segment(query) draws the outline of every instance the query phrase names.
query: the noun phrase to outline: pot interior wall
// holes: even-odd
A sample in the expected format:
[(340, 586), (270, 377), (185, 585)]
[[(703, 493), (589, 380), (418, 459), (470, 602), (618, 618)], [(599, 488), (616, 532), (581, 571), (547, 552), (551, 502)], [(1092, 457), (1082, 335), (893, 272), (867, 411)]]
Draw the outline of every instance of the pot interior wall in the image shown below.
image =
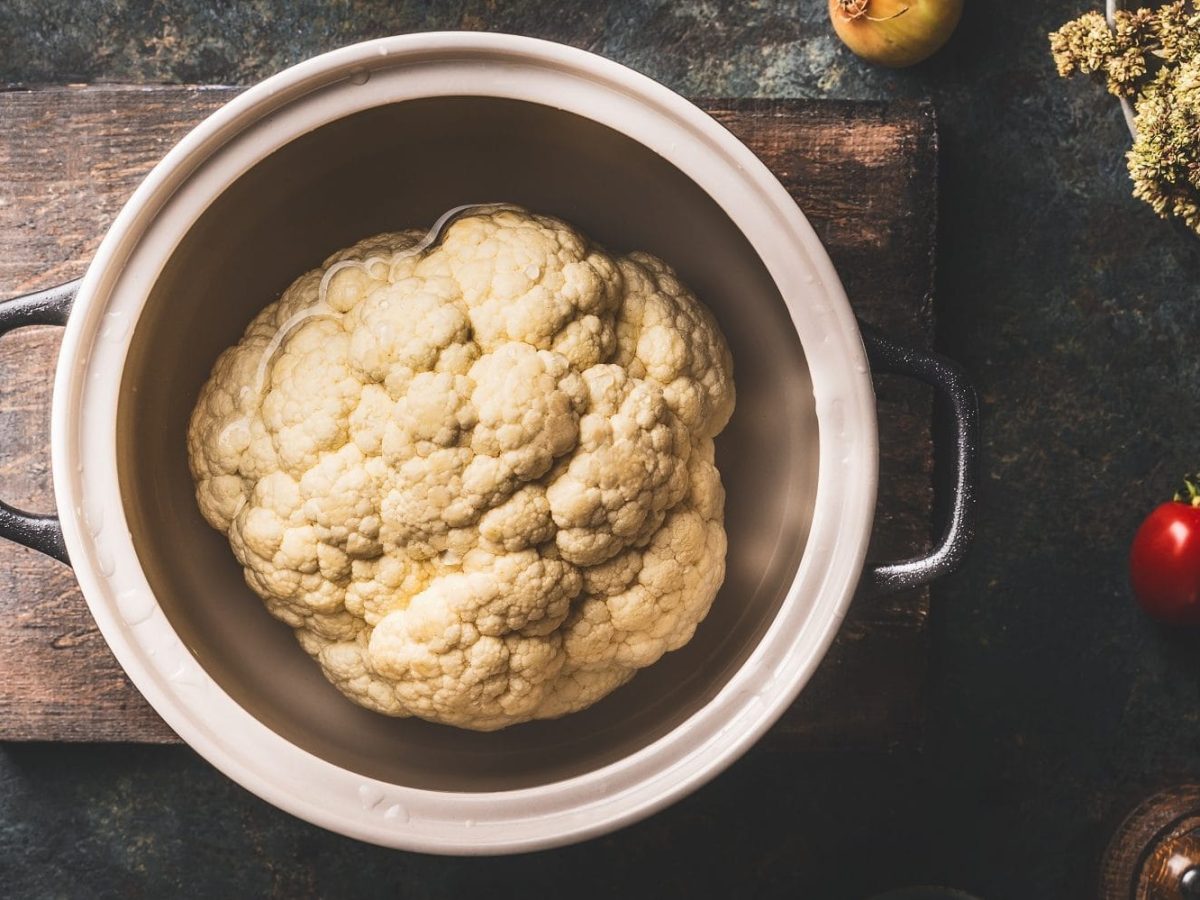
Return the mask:
[[(751, 653), (782, 602), (803, 552), (815, 493), (818, 432), (808, 368), (778, 290), (746, 239), (710, 197), (666, 161), (629, 138), (580, 117), (534, 104), (486, 98), (443, 98), (378, 107), (323, 127), (291, 143), (247, 173), (209, 207), (174, 253), (150, 294), (126, 364), (119, 413), (119, 477), (135, 545), (156, 596), (179, 635), (214, 679), (249, 712), (285, 738), (337, 765), (391, 782), (436, 790), (495, 791), (542, 784), (583, 773), (632, 753), (669, 732), (713, 697)], [(186, 459), (185, 429), (194, 401), (219, 352), (236, 341), (249, 320), (293, 279), (333, 251), (375, 232), (427, 225), (450, 206), (482, 201), (510, 201), (565, 218), (616, 253), (643, 248), (670, 261), (715, 313), (732, 346), (738, 395), (736, 415), (718, 442), (719, 465), (728, 491), (729, 570), (724, 587), (694, 639), (596, 706), (562, 720), (525, 724), (492, 734), (476, 734), (414, 720), (391, 719), (354, 706), (328, 684), (285, 626), (271, 618), (245, 583), (224, 537), (207, 527), (196, 507)]]

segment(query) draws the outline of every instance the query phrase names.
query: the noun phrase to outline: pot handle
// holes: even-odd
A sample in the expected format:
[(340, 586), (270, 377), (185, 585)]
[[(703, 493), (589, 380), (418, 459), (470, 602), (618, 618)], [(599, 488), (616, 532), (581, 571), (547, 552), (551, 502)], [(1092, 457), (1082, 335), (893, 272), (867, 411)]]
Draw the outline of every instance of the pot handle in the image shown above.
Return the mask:
[[(38, 292), (13, 298), (0, 303), (0, 336), (18, 328), (35, 325), (65, 325), (80, 284), (78, 280)], [(0, 500), (0, 537), (41, 552), (70, 565), (60, 522), (56, 515), (27, 513)]]
[(958, 568), (973, 537), (977, 481), (976, 474), (979, 443), (979, 412), (977, 395), (960, 365), (944, 357), (895, 343), (865, 323), (859, 322), (864, 344), (873, 371), (910, 377), (930, 385), (950, 402), (954, 433), (951, 463), (953, 470), (953, 489), (947, 523), (938, 541), (927, 555), (894, 563), (871, 565), (868, 570), (873, 585), (878, 591), (889, 592), (921, 586)]

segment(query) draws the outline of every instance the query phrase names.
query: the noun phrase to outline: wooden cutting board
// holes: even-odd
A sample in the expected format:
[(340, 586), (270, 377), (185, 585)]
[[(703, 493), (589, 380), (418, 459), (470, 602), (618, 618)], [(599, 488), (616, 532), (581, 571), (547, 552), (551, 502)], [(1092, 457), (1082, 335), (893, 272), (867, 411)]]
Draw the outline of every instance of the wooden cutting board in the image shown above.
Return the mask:
[[(937, 177), (935, 116), (927, 104), (798, 101), (706, 102), (701, 105), (757, 152), (795, 197), (829, 250), (859, 316), (899, 340), (928, 348), (932, 339)], [(108, 226), (144, 174), (187, 130), (239, 92), (225, 87), (127, 87), (106, 85), (0, 92), (0, 299), (80, 277)], [(172, 742), (178, 740), (129, 683), (95, 626), (69, 568), (31, 551), (0, 541), (0, 740)], [(928, 656), (928, 591), (923, 590), (882, 598), (857, 597), (832, 649), (814, 679), (765, 741), (771, 748), (883, 749), (920, 734)], [(893, 560), (922, 550), (929, 542), (932, 497), (931, 392), (900, 379), (878, 379), (882, 485), (871, 557)], [(38, 326), (0, 340), (0, 498), (29, 509), (53, 510), (47, 441), (51, 386), (61, 331)]]

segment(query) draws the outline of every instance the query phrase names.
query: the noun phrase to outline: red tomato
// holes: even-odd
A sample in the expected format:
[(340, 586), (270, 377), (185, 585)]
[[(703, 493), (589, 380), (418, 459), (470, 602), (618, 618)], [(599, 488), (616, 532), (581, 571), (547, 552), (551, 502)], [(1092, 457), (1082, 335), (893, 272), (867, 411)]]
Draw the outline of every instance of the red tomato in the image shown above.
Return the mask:
[(1158, 620), (1172, 624), (1200, 624), (1200, 509), (1184, 502), (1174, 501), (1161, 504), (1144, 520), (1133, 541), (1130, 554), (1130, 579), (1135, 596), (1146, 613)]

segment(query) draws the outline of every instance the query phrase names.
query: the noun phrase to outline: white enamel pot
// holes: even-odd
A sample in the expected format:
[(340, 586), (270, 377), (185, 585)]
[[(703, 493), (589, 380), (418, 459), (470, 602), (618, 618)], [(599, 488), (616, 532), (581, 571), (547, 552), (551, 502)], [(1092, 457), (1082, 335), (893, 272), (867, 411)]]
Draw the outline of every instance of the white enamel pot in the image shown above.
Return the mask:
[[(863, 574), (878, 481), (876, 415), (867, 348), (838, 278), (807, 221), (778, 181), (745, 146), (688, 101), (631, 70), (580, 50), (514, 36), (440, 32), (358, 44), (302, 63), (246, 91), (189, 133), (155, 168), (119, 214), (82, 282), (0, 304), (0, 332), (31, 323), (66, 324), (53, 398), (52, 448), (57, 518), (0, 508), (0, 533), (72, 564), (98, 626), (132, 681), (179, 736), (227, 775), (276, 806), (326, 828), (381, 845), (435, 853), (498, 854), (569, 844), (628, 824), (698, 788), (749, 748), (795, 699), (827, 649)], [(615, 250), (646, 249), (670, 261), (717, 315), (734, 353), (739, 406), (717, 449), (728, 498), (729, 557), (726, 584), (694, 640), (594, 707), (569, 717), (480, 734), (367, 712), (343, 699), (246, 587), (224, 539), (204, 525), (195, 506), (184, 447), (185, 420), (216, 357), (294, 276), (365, 234), (424, 224), (458, 204), (501, 200), (561, 216)], [(969, 537), (975, 397), (951, 363), (869, 336), (870, 363), (931, 382), (949, 398), (958, 433), (950, 452), (954, 497), (944, 534), (928, 557), (866, 570), (880, 589), (915, 585), (954, 567)]]

